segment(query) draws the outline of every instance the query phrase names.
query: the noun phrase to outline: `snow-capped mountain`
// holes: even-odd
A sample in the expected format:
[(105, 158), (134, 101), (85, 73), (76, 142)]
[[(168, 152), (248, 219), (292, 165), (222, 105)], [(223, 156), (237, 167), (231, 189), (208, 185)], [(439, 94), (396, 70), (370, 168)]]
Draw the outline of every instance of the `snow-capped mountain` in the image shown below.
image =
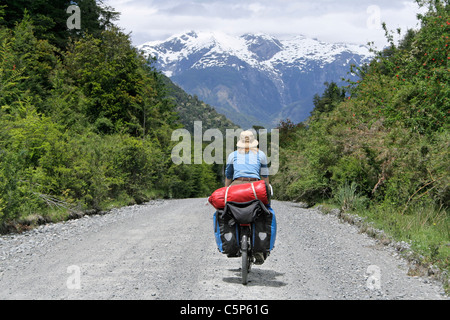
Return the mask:
[(259, 125), (274, 127), (281, 120), (288, 118), (295, 122), (305, 121), (313, 107), (313, 95), (322, 93), (324, 89), (324, 82), (340, 82), (342, 77), (347, 77), (351, 64), (359, 65), (369, 60), (373, 55), (366, 46), (326, 43), (299, 35), (288, 38), (280, 39), (264, 34), (246, 34), (238, 37), (216, 32), (191, 32), (173, 36), (166, 40), (149, 42), (137, 47), (146, 54), (157, 58), (156, 67), (169, 77), (187, 92), (193, 94), (214, 107), (234, 122), (244, 127)]

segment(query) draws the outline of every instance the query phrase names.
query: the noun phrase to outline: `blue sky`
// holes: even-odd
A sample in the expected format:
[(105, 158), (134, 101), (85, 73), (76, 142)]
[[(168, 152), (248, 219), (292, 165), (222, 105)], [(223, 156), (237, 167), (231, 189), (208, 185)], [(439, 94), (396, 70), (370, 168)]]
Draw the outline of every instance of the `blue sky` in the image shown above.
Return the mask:
[(381, 28), (381, 22), (386, 22), (390, 30), (413, 28), (418, 28), (417, 14), (420, 10), (414, 0), (265, 0), (123, 0), (104, 0), (105, 4), (110, 6), (121, 13), (120, 20), (116, 23), (127, 32), (131, 32), (133, 43), (139, 45), (145, 42), (155, 40), (163, 40), (172, 35), (191, 30), (200, 31), (218, 31), (238, 35), (261, 32), (280, 37), (291, 35), (301, 34), (327, 42), (340, 42), (364, 44), (372, 40), (379, 49), (386, 44), (384, 32)]

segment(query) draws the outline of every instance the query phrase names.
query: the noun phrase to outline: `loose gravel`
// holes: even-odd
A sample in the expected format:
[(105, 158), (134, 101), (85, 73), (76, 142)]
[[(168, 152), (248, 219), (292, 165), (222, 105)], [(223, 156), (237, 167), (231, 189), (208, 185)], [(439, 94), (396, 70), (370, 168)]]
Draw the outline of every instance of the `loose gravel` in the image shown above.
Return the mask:
[(161, 200), (114, 210), (106, 214), (90, 216), (61, 223), (43, 225), (25, 233), (0, 236), (0, 299), (85, 299), (212, 300), (288, 300), (292, 299), (305, 300), (409, 300), (413, 299), (436, 300), (448, 300), (440, 283), (427, 278), (407, 276), (408, 263), (392, 248), (360, 232), (355, 226), (341, 222), (335, 215), (325, 215), (314, 209), (301, 208), (294, 203), (274, 201), (272, 205), (277, 215), (278, 231), (275, 248), (264, 264), (252, 268), (247, 287), (240, 283), (240, 259), (230, 259), (218, 252), (214, 239), (212, 217), (214, 209), (206, 204), (206, 199), (188, 199), (184, 200)]

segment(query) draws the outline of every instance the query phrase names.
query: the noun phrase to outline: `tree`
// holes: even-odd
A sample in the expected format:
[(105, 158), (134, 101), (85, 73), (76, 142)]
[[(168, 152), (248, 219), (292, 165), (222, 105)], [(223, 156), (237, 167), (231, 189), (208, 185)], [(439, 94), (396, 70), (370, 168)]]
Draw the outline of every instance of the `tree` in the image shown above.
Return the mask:
[(72, 43), (67, 53), (64, 61), (70, 80), (79, 87), (88, 99), (85, 113), (92, 123), (104, 118), (112, 124), (112, 130), (117, 131), (127, 125), (132, 131), (136, 124), (134, 112), (137, 104), (141, 103), (141, 98), (138, 93), (143, 80), (142, 74), (139, 70), (140, 64), (136, 50), (132, 47), (128, 36), (121, 32), (116, 26), (103, 32), (101, 38), (95, 38), (89, 35), (84, 38)]
[(340, 102), (344, 101), (345, 97), (345, 90), (338, 87), (334, 81), (330, 83), (326, 82), (323, 84), (327, 87), (321, 97), (317, 94), (316, 94), (313, 101), (315, 107), (311, 114), (314, 116), (318, 116), (322, 113), (327, 113), (332, 111)]
[(26, 78), (23, 74), (24, 72), (22, 68), (18, 68), (15, 62), (15, 55), (12, 42), (13, 41), (12, 32), (8, 29), (0, 28), (0, 108), (1, 106), (0, 112), (10, 108), (10, 106), (24, 95), (23, 89), (17, 85)]
[[(110, 7), (103, 5), (103, 1), (87, 0), (79, 0), (75, 1), (67, 0), (58, 0), (54, 1), (40, 0), (6, 0), (5, 4), (3, 25), (11, 29), (21, 21), (26, 11), (27, 11), (32, 18), (35, 27), (36, 37), (41, 40), (46, 40), (60, 49), (65, 49), (68, 43), (70, 37), (77, 38), (88, 33), (97, 36), (108, 27), (111, 26), (113, 21), (117, 20), (119, 14)], [(66, 11), (69, 6), (74, 4), (78, 5), (81, 12), (81, 30), (68, 30), (67, 25), (67, 20), (69, 16)]]
[(14, 63), (16, 68), (23, 71), (24, 79), (18, 83), (18, 87), (32, 98), (33, 102), (41, 112), (45, 107), (41, 104), (51, 87), (50, 79), (50, 75), (54, 67), (58, 62), (57, 53), (57, 49), (46, 40), (40, 40), (35, 37), (35, 29), (31, 18), (27, 11), (25, 11), (24, 17), (21, 21), (17, 23), (13, 30), (13, 36), (11, 42), (11, 47), (14, 52)]

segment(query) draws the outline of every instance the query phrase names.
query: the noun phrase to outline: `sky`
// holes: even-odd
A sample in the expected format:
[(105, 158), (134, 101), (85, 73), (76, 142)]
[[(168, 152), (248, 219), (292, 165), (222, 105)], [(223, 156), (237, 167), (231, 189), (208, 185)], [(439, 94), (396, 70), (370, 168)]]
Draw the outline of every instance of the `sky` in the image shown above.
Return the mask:
[(365, 45), (369, 42), (374, 42), (375, 48), (380, 49), (387, 45), (386, 38), (380, 23), (385, 22), (390, 30), (402, 29), (403, 33), (409, 28), (418, 28), (417, 13), (424, 12), (424, 8), (420, 9), (414, 0), (249, 0), (103, 0), (104, 4), (110, 6), (120, 13), (120, 18), (116, 22), (126, 33), (130, 33), (133, 44), (137, 46), (149, 41), (164, 40), (173, 35), (189, 31), (218, 31), (234, 35), (242, 35), (248, 33), (264, 33), (281, 38), (299, 34), (324, 41), (333, 43), (340, 42)]

